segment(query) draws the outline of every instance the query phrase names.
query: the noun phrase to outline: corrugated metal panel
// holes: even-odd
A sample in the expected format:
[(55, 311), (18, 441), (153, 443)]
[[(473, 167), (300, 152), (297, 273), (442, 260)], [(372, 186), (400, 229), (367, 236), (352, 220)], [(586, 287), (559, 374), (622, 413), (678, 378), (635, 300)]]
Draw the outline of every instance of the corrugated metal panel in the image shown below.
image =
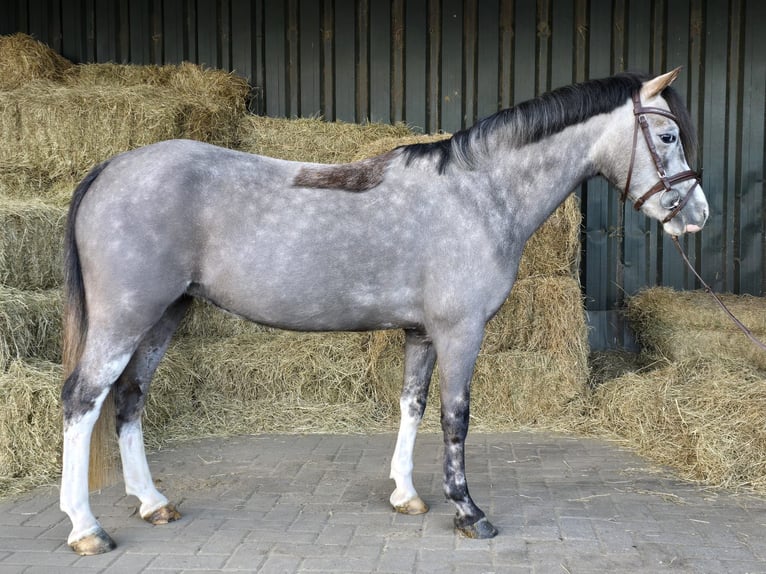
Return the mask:
[[(702, 274), (719, 290), (763, 295), (766, 280), (766, 248), (764, 186), (766, 86), (766, 3), (756, 0), (222, 0), (9, 0), (0, 5), (0, 33), (28, 31), (74, 61), (109, 61), (162, 64), (186, 60), (237, 71), (256, 85), (253, 111), (275, 116), (323, 116), (329, 120), (405, 122), (426, 132), (459, 130), (485, 115), (558, 86), (627, 69), (657, 72), (684, 65), (677, 87), (684, 94), (699, 127), (705, 188), (711, 204), (711, 220), (704, 232), (685, 241)], [(616, 192), (601, 180), (593, 180), (580, 190), (584, 216), (582, 276), (597, 347), (621, 341), (623, 329), (615, 312), (624, 297), (647, 285), (664, 284), (683, 289), (696, 287), (657, 224), (620, 205)]]

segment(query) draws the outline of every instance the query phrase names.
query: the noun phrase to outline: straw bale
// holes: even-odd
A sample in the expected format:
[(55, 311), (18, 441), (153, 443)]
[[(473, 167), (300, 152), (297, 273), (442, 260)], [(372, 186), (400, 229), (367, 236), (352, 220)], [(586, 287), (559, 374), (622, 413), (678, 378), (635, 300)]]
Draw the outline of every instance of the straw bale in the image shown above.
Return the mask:
[(376, 392), (366, 374), (366, 347), (369, 335), (365, 333), (337, 333), (313, 334), (276, 332), (247, 333), (224, 339), (182, 338), (170, 349), (155, 378), (146, 413), (147, 435), (155, 441), (191, 436), (222, 435), (261, 432), (359, 432), (381, 430), (381, 422), (389, 419), (384, 413), (389, 406), (376, 402)]
[(15, 91), (0, 93), (0, 166), (1, 170), (20, 169), (43, 171), (50, 179), (81, 176), (95, 164), (123, 151), (167, 139), (183, 137), (225, 144), (232, 143), (232, 121), (227, 122), (226, 117), (231, 111), (197, 100), (189, 99), (186, 95), (150, 86), (133, 86), (116, 90), (106, 87), (63, 87), (37, 82)]
[(177, 335), (182, 337), (191, 336), (200, 338), (229, 337), (244, 334), (271, 331), (268, 327), (257, 324), (220, 309), (209, 303), (196, 298), (178, 328)]
[(341, 122), (326, 122), (317, 118), (309, 118), (283, 119), (249, 115), (242, 118), (239, 128), (239, 149), (252, 153), (288, 160), (323, 163), (342, 163), (354, 160), (360, 147), (383, 138), (400, 138), (411, 134), (410, 130), (402, 124), (390, 125), (373, 123), (367, 124), (357, 124)]
[(91, 87), (107, 87), (118, 89), (144, 85), (167, 88), (174, 92), (182, 94), (189, 98), (203, 100), (210, 99), (238, 110), (238, 114), (244, 114), (246, 99), (250, 89), (246, 79), (233, 73), (186, 62), (175, 65), (143, 65), (104, 63), (92, 63), (73, 66), (63, 75), (63, 84), (72, 87), (86, 88)]
[(177, 71), (177, 66), (171, 65), (166, 66), (105, 63), (89, 63), (71, 66), (62, 76), (63, 85), (80, 87), (89, 86), (105, 86), (114, 88), (129, 87), (140, 85), (168, 86), (171, 76)]
[(0, 91), (13, 90), (33, 80), (42, 79), (58, 81), (72, 65), (70, 61), (56, 53), (46, 45), (23, 33), (0, 36)]
[(532, 236), (525, 246), (521, 260), (518, 274), (519, 278), (539, 277), (557, 275), (579, 279), (580, 251), (580, 237), (582, 216), (578, 197), (572, 193), (553, 213)]
[(430, 143), (450, 138), (451, 134), (447, 133), (427, 134), (413, 134), (409, 132), (404, 134), (393, 134), (375, 141), (360, 146), (351, 160), (356, 161), (381, 155), (398, 147), (415, 144), (426, 143)]
[(0, 202), (0, 284), (21, 289), (48, 289), (60, 284), (62, 279), (62, 267), (63, 241), (66, 213), (65, 209), (36, 200), (22, 201), (9, 199)]
[(0, 149), (0, 168), (10, 166), (42, 170), (54, 178), (83, 174), (95, 164), (125, 150), (180, 135), (179, 121), (185, 103), (167, 100), (162, 92), (152, 87), (135, 87), (116, 92), (110, 89), (93, 89), (67, 88), (49, 84), (35, 83), (17, 91), (0, 94), (0, 133), (5, 144)]
[[(512, 430), (531, 426), (557, 429), (562, 416), (569, 416), (569, 404), (584, 396), (588, 371), (546, 351), (510, 350), (491, 352), (482, 349), (477, 359), (471, 389), (471, 429), (481, 431)], [(398, 402), (401, 390), (403, 371), (403, 337), (400, 332), (382, 331), (371, 334), (369, 371), (375, 383), (378, 400), (387, 405), (392, 427), (397, 424), (399, 415)], [(420, 429), (427, 431), (440, 431), (439, 372), (437, 367), (431, 386), (426, 413)]]
[[(581, 212), (578, 198), (571, 194), (563, 203), (532, 236), (525, 246), (518, 273), (520, 279), (540, 276), (559, 275), (575, 278), (579, 277)], [(380, 155), (400, 146), (438, 141), (448, 138), (450, 134), (435, 134), (384, 138), (361, 147), (353, 158), (357, 160)]]
[(30, 363), (14, 360), (7, 370), (0, 370), (0, 497), (24, 491), (38, 485), (53, 482), (60, 473), (62, 436), (62, 417), (59, 398), (62, 376), (61, 365), (43, 362)]
[[(181, 338), (169, 351), (153, 382), (146, 413), (147, 434), (156, 446), (163, 441), (176, 438), (263, 432), (376, 432), (395, 429), (398, 422), (403, 369), (402, 336), (399, 332), (307, 334), (275, 331), (243, 334), (224, 339)], [(472, 397), (472, 425), (485, 430), (551, 423), (584, 388), (584, 376), (545, 351), (503, 351), (480, 354), (474, 375)], [(438, 372), (433, 383), (424, 430), (439, 429)]]
[(516, 281), (510, 295), (496, 315), (487, 325), (484, 346), (485, 351), (491, 353), (505, 350), (544, 351), (556, 357), (563, 357), (585, 373), (587, 366), (587, 331), (583, 300), (579, 280), (555, 275), (547, 277), (532, 277)]
[[(668, 288), (652, 288), (643, 291), (628, 300), (626, 313), (639, 341), (648, 353), (674, 361), (683, 361), (700, 357), (744, 360), (766, 371), (766, 354), (748, 340), (705, 291), (678, 292)], [(747, 295), (724, 295), (719, 296), (729, 308), (758, 338), (766, 339), (766, 298)]]
[(19, 165), (0, 165), (0, 202), (5, 202), (17, 200), (32, 201), (39, 199), (52, 206), (64, 207), (68, 206), (73, 192), (84, 174), (78, 173), (67, 176), (54, 177), (44, 169)]
[(58, 362), (61, 358), (60, 344), (62, 329), (61, 322), (62, 300), (60, 291), (56, 289), (39, 291), (26, 291), (0, 285), (0, 372), (4, 369), (15, 359), (35, 358)]
[(766, 377), (746, 361), (723, 358), (698, 357), (665, 364), (654, 370), (628, 373), (602, 385), (594, 391), (592, 415), (603, 428), (615, 433), (645, 456), (659, 463), (673, 467), (685, 478), (723, 487), (748, 486), (766, 492), (766, 426), (763, 421), (766, 410)]

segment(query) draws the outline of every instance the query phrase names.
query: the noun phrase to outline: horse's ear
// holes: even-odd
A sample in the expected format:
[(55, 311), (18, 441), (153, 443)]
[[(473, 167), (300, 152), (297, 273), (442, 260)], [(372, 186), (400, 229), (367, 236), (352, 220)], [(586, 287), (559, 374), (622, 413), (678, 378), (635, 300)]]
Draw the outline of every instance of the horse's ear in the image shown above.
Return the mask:
[(649, 99), (657, 95), (674, 81), (679, 74), (682, 68), (678, 66), (678, 68), (647, 81), (642, 85), (641, 94), (642, 99)]

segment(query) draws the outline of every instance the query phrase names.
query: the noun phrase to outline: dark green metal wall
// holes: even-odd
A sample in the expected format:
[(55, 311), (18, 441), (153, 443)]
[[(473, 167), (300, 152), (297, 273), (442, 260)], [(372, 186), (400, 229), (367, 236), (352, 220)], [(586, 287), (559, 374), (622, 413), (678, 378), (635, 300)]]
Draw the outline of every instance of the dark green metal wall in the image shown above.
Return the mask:
[[(700, 131), (700, 164), (704, 169), (703, 185), (711, 204), (711, 221), (702, 233), (686, 240), (695, 264), (716, 290), (763, 295), (766, 282), (766, 248), (764, 187), (766, 84), (766, 1), (753, 0), (259, 0), (250, 2), (234, 0), (5, 0), (0, 7), (0, 33), (27, 31), (75, 61), (107, 61), (162, 64), (188, 60), (239, 72), (257, 86), (253, 111), (275, 116), (322, 116), (329, 120), (405, 122), (423, 131), (453, 131), (472, 124), (475, 119), (558, 86), (627, 69), (657, 72), (684, 65), (677, 87), (685, 96)], [(617, 193), (601, 180), (594, 180), (579, 190), (584, 212), (582, 279), (596, 347), (621, 343), (624, 332), (616, 309), (625, 297), (648, 285), (663, 284), (682, 289), (696, 288), (657, 224), (619, 205)]]

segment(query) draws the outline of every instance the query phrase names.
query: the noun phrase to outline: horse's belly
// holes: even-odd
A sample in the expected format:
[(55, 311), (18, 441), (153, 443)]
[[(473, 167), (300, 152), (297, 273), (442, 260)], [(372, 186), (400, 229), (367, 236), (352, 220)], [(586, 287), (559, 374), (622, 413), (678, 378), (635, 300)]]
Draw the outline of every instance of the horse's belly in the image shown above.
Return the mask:
[(352, 281), (341, 283), (324, 277), (285, 277), (275, 282), (276, 277), (256, 274), (252, 276), (235, 278), (230, 272), (224, 280), (201, 284), (190, 292), (194, 295), (199, 295), (220, 307), (254, 322), (285, 329), (308, 331), (365, 330), (415, 327), (422, 324), (422, 305), (419, 301), (418, 290), (408, 285), (363, 284)]

